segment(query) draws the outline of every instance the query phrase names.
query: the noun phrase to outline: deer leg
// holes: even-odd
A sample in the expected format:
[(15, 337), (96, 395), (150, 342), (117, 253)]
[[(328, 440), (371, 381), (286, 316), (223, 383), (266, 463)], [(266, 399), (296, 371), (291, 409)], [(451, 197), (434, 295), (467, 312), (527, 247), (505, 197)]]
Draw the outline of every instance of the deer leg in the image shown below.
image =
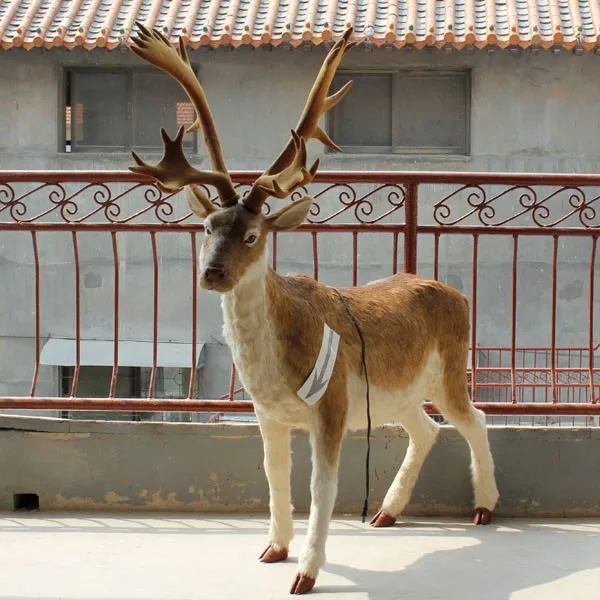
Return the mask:
[(312, 453), (311, 502), (308, 530), (305, 545), (299, 559), (298, 572), (292, 586), (290, 593), (295, 594), (302, 594), (310, 591), (314, 586), (319, 571), (326, 561), (325, 549), (329, 526), (337, 494), (339, 457), (343, 435), (343, 423), (327, 424), (320, 423), (312, 428), (310, 434)]
[(488, 525), (492, 519), (492, 514), (499, 497), (495, 479), (493, 458), (490, 449), (487, 432), (486, 418), (484, 413), (473, 406), (469, 397), (466, 379), (464, 375), (464, 367), (466, 363), (466, 343), (461, 350), (450, 351), (444, 356), (445, 368), (445, 378), (443, 387), (440, 394), (434, 402), (444, 417), (453, 424), (456, 429), (467, 441), (470, 447), (472, 477), (475, 500), (475, 514), (473, 522), (477, 525)]
[(439, 429), (439, 425), (426, 415), (420, 407), (401, 418), (402, 425), (409, 435), (409, 444), (405, 458), (398, 472), (383, 501), (381, 510), (371, 519), (371, 524), (375, 527), (384, 527), (393, 525), (397, 517), (405, 507), (409, 500), (424, 462), (435, 442)]
[(481, 411), (475, 408), (469, 403), (466, 412), (454, 412), (439, 408), (444, 415), (467, 441), (470, 447), (471, 457), (471, 466), (475, 500), (475, 514), (473, 522), (477, 525), (488, 525), (492, 519), (492, 514), (498, 500), (499, 494), (495, 479), (493, 458), (490, 449), (487, 433), (485, 414)]
[(269, 563), (283, 561), (288, 557), (289, 544), (293, 536), (293, 527), (290, 478), (291, 468), (290, 437), (290, 428), (274, 421), (256, 411), (263, 441), (264, 453), (264, 466), (269, 488), (270, 498), (269, 502), (270, 516), (269, 544), (258, 559), (262, 562)]

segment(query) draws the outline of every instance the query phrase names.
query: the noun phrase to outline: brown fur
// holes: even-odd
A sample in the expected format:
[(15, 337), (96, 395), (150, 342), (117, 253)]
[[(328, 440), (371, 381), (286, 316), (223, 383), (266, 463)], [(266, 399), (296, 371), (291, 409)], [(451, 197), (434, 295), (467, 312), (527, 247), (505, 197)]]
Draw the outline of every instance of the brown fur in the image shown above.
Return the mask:
[[(407, 387), (423, 366), (426, 358), (434, 350), (438, 351), (445, 365), (444, 385), (448, 402), (454, 403), (453, 409), (462, 414), (466, 409), (466, 367), (469, 337), (469, 313), (467, 299), (456, 290), (440, 282), (424, 279), (415, 275), (400, 274), (360, 287), (341, 290), (362, 330), (366, 346), (367, 367), (370, 383), (384, 391), (393, 391)], [(336, 291), (304, 275), (284, 277), (269, 269), (267, 276), (267, 293), (269, 308), (279, 345), (278, 353), (290, 390), (294, 391), (300, 388), (314, 366), (320, 347), (323, 321), (342, 337), (332, 387), (344, 388), (347, 374), (362, 375), (360, 339), (354, 324)], [(226, 277), (217, 285), (201, 280), (202, 286), (224, 292), (231, 290), (247, 271), (265, 252), (267, 235), (273, 229), (277, 214), (267, 218), (251, 213), (240, 204), (235, 207), (214, 211), (204, 223), (210, 233), (203, 241), (203, 265), (220, 264), (226, 268)], [(337, 427), (344, 428), (345, 393), (327, 393), (321, 401), (319, 410), (336, 413)], [(249, 232), (260, 232), (257, 240), (250, 248), (244, 241)]]
[[(426, 357), (432, 349), (437, 349), (445, 361), (457, 366), (455, 373), (445, 370), (445, 385), (452, 390), (466, 393), (466, 368), (468, 345), (469, 323), (468, 302), (459, 292), (440, 282), (427, 280), (413, 275), (399, 274), (362, 287), (341, 290), (360, 326), (365, 340), (369, 381), (385, 392), (406, 387), (421, 368)], [(306, 276), (282, 277), (271, 271), (268, 277), (269, 299), (281, 345), (281, 351), (292, 389), (298, 389), (312, 370), (320, 348), (323, 320), (341, 336), (337, 370), (343, 364), (350, 372), (360, 375), (362, 371), (360, 339), (353, 322), (335, 291)], [(464, 398), (458, 393), (458, 405), (464, 405)]]
[[(365, 340), (367, 369), (370, 383), (384, 393), (407, 388), (422, 370), (427, 359), (434, 351), (438, 352), (444, 365), (442, 390), (446, 412), (455, 416), (469, 416), (466, 373), (469, 332), (469, 311), (467, 299), (456, 290), (442, 283), (407, 274), (400, 274), (359, 287), (340, 290), (359, 324)], [(319, 351), (324, 322), (341, 336), (340, 345), (334, 372), (327, 391), (317, 406), (325, 451), (331, 464), (336, 463), (348, 411), (347, 382), (350, 374), (364, 379), (360, 339), (352, 319), (336, 291), (304, 275), (284, 277), (269, 269), (266, 278), (266, 294), (269, 318), (276, 336), (279, 368), (292, 395), (301, 387), (313, 368)], [(208, 233), (203, 242), (203, 267), (218, 264), (225, 268), (226, 274), (219, 284), (209, 283), (203, 275), (200, 282), (205, 287), (223, 292), (233, 289), (253, 263), (260, 260), (265, 251), (268, 233), (293, 219), (291, 204), (268, 217), (254, 214), (240, 205), (211, 212), (205, 222)], [(246, 235), (256, 231), (260, 237), (250, 246), (245, 242)], [(254, 399), (260, 405), (260, 397)]]

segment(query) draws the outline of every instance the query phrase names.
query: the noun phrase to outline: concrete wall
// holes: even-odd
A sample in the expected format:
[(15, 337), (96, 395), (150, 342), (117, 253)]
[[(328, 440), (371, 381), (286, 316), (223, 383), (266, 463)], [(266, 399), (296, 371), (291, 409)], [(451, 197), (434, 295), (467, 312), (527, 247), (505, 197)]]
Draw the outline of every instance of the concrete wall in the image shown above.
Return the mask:
[[(600, 79), (600, 57), (590, 53), (579, 56), (564, 52), (555, 56), (546, 52), (535, 55), (525, 52), (515, 56), (505, 52), (490, 54), (483, 52), (445, 54), (441, 52), (367, 52), (357, 48), (344, 59), (344, 69), (433, 68), (472, 68), (471, 157), (459, 159), (391, 156), (326, 156), (322, 168), (375, 169), (420, 169), (563, 172), (597, 172), (600, 164), (600, 149), (598, 143)], [(199, 73), (213, 110), (229, 166), (233, 169), (264, 168), (282, 146), (299, 115), (309, 89), (324, 55), (324, 50), (316, 49), (311, 52), (259, 51), (241, 49), (234, 52), (192, 52), (192, 60), (199, 65)], [(53, 49), (3, 52), (0, 67), (0, 146), (3, 169), (93, 169), (127, 167), (130, 163), (130, 155), (106, 154), (67, 154), (59, 152), (60, 81), (63, 68), (70, 66), (139, 66), (141, 62), (129, 52), (114, 52)], [(244, 118), (251, 109), (253, 118)]]
[[(0, 423), (0, 510), (12, 511), (14, 493), (38, 493), (41, 511), (84, 510), (98, 511), (153, 510), (211, 512), (268, 511), (268, 490), (262, 464), (262, 445), (258, 427), (182, 424), (74, 422), (3, 416)], [(490, 427), (489, 434), (501, 498), (496, 514), (509, 516), (600, 516), (600, 479), (599, 430), (510, 428)], [(426, 462), (405, 514), (419, 515), (463, 515), (471, 513), (472, 505), (468, 446), (453, 428), (442, 427), (439, 440)], [(402, 428), (388, 427), (373, 431), (371, 459), (371, 512), (377, 508), (406, 452), (408, 439)], [(360, 514), (364, 498), (366, 436), (363, 431), (348, 435), (343, 448), (336, 513)], [(293, 502), (298, 513), (309, 510), (310, 459), (306, 434), (298, 433), (293, 436)]]
[[(592, 55), (510, 53), (368, 52), (359, 49), (348, 56), (343, 66), (348, 69), (435, 67), (472, 69), (471, 157), (432, 157), (365, 155), (322, 155), (322, 169), (459, 170), (557, 172), (599, 172), (600, 159), (599, 131), (600, 123), (600, 57)], [(193, 56), (214, 112), (230, 169), (264, 168), (276, 154), (296, 121), (324, 52), (250, 51), (245, 49), (232, 52), (195, 52)], [(129, 154), (68, 154), (60, 151), (61, 80), (64, 67), (79, 65), (139, 65), (137, 57), (125, 52), (49, 50), (3, 52), (0, 64), (0, 169), (120, 169), (131, 165)], [(4, 293), (0, 323), (0, 394), (27, 394), (33, 359), (33, 257), (29, 235), (11, 232), (0, 239), (0, 281)], [(520, 248), (518, 324), (518, 344), (549, 346), (550, 338), (551, 240), (522, 241)], [(483, 345), (508, 345), (510, 332), (510, 281), (511, 239), (494, 239), (480, 242), (479, 343)], [(42, 271), (42, 336), (74, 336), (73, 260), (69, 234), (40, 235)], [(191, 306), (189, 237), (181, 235), (159, 235), (161, 340), (189, 341)], [(151, 269), (149, 236), (123, 233), (120, 237), (122, 337), (132, 339), (150, 339), (152, 334)], [(83, 337), (112, 339), (112, 256), (108, 234), (81, 234)], [(587, 345), (587, 293), (589, 242), (561, 241), (558, 292), (558, 345)], [(203, 389), (209, 398), (225, 392), (229, 369), (229, 351), (223, 346), (218, 298), (202, 291), (199, 298), (200, 340), (208, 343)], [(440, 277), (471, 296), (471, 240), (443, 238), (440, 248)], [(320, 241), (320, 277), (326, 284), (350, 284), (351, 237), (340, 235)], [(391, 273), (391, 240), (367, 233), (361, 237), (359, 283)], [(279, 270), (313, 273), (310, 236), (282, 236), (278, 258)], [(444, 192), (432, 185), (420, 197), (420, 220), (431, 223), (431, 206)], [(38, 394), (56, 395), (58, 387), (56, 369), (42, 368)], [(419, 272), (431, 276), (433, 256), (431, 239), (419, 244)], [(208, 165), (202, 147), (193, 162), (202, 168)], [(514, 210), (515, 196), (503, 202), (504, 210)], [(558, 208), (564, 210), (567, 200), (561, 197)], [(315, 157), (322, 150), (312, 144)]]

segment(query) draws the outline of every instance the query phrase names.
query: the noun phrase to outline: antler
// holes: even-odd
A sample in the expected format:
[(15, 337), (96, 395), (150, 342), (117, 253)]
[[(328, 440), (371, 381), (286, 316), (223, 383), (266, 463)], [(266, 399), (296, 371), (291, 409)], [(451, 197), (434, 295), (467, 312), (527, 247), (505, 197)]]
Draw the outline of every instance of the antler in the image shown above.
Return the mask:
[(288, 143), (272, 165), (256, 180), (251, 189), (242, 202), (252, 212), (259, 213), (263, 204), (269, 195), (282, 199), (288, 196), (298, 187), (310, 183), (316, 174), (319, 164), (318, 160), (307, 170), (306, 165), (306, 153), (305, 140), (316, 139), (335, 151), (342, 151), (319, 125), (319, 118), (343, 99), (350, 89), (352, 82), (347, 82), (339, 91), (328, 97), (327, 93), (337, 69), (343, 57), (355, 44), (348, 41), (353, 31), (351, 26), (331, 49), (326, 57), (314, 83), (299, 121)]
[(185, 157), (182, 149), (184, 128), (180, 128), (175, 138), (171, 140), (162, 128), (161, 133), (164, 144), (164, 154), (159, 163), (153, 166), (145, 162), (134, 152), (131, 153), (138, 166), (129, 168), (134, 172), (151, 176), (158, 181), (158, 185), (162, 190), (173, 191), (190, 184), (206, 184), (214, 186), (218, 192), (222, 206), (231, 206), (237, 204), (239, 197), (225, 164), (213, 117), (203, 90), (190, 64), (184, 44), (180, 37), (178, 50), (157, 30), (149, 31), (141, 23), (135, 22), (141, 32), (131, 48), (134, 53), (173, 77), (183, 88), (193, 105), (196, 112), (196, 121), (184, 132), (188, 133), (202, 128), (213, 171), (201, 171), (192, 167)]

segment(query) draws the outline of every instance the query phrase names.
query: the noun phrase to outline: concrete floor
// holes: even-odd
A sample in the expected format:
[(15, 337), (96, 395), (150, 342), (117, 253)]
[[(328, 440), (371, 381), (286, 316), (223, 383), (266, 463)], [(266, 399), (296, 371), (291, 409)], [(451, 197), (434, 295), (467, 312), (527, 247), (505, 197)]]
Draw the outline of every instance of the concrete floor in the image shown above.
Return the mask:
[[(176, 515), (98, 515), (14, 513), (0, 516), (0, 600), (59, 599), (119, 600), (256, 599), (265, 600), (285, 598), (295, 572), (297, 553), (306, 532), (306, 518), (298, 518), (291, 556), (284, 564), (264, 565), (256, 561), (266, 542), (268, 522), (265, 518), (210, 515), (201, 517)], [(385, 530), (375, 530), (355, 519), (335, 519), (331, 528), (328, 546), (328, 562), (311, 595), (322, 600), (404, 599), (495, 600), (596, 599), (600, 597), (600, 520), (501, 520), (488, 527), (473, 527), (458, 519), (412, 519)]]

